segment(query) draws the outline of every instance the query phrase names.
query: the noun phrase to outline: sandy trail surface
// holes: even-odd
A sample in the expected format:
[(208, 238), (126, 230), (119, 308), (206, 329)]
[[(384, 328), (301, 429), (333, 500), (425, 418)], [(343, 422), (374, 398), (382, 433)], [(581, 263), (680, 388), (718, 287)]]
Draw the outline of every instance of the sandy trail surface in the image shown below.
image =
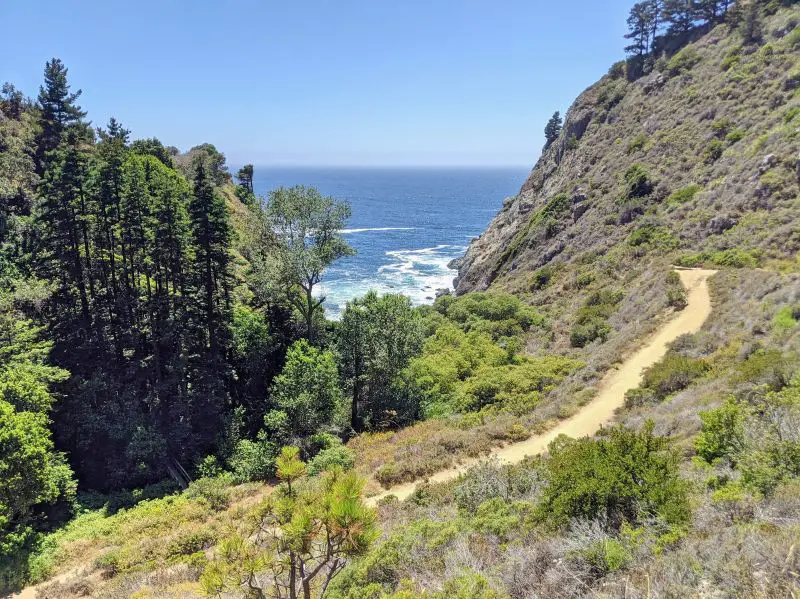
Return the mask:
[[(688, 292), (688, 303), (686, 308), (677, 314), (650, 337), (644, 346), (627, 359), (619, 368), (608, 373), (599, 384), (599, 390), (594, 399), (573, 416), (562, 421), (546, 433), (534, 436), (524, 441), (495, 449), (488, 456), (507, 464), (518, 463), (526, 457), (544, 453), (552, 440), (563, 434), (576, 438), (593, 435), (603, 426), (612, 422), (616, 410), (623, 407), (625, 392), (640, 385), (644, 370), (658, 361), (666, 354), (669, 344), (680, 336), (697, 332), (711, 313), (712, 307), (707, 281), (717, 271), (696, 269), (676, 270)], [(424, 480), (433, 483), (446, 482), (454, 479), (486, 458), (468, 460), (457, 466), (436, 473)], [(366, 500), (371, 505), (392, 494), (402, 501), (410, 496), (415, 490), (420, 481), (414, 481), (393, 487)]]

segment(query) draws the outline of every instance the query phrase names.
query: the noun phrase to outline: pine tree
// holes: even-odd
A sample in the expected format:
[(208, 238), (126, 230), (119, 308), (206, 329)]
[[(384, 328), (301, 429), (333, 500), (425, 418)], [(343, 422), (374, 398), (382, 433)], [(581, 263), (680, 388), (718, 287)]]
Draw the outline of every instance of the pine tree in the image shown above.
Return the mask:
[(632, 43), (625, 47), (625, 51), (635, 57), (643, 57), (650, 51), (652, 38), (654, 29), (657, 29), (657, 21), (658, 17), (654, 9), (654, 3), (649, 0), (636, 3), (631, 10), (627, 22), (629, 31), (624, 37), (632, 41)]
[(688, 32), (694, 26), (695, 20), (695, 14), (694, 5), (692, 0), (664, 0), (663, 18), (668, 25), (668, 35), (674, 36)]
[(550, 119), (547, 124), (544, 131), (546, 140), (545, 149), (546, 149), (559, 138), (562, 128), (562, 119), (558, 110), (556, 111)]
[(224, 200), (215, 192), (213, 181), (209, 176), (203, 160), (197, 160), (195, 164), (194, 193), (189, 205), (189, 210), (195, 266), (195, 281), (201, 297), (202, 316), (198, 315), (205, 341), (201, 344), (210, 349), (212, 354), (219, 354), (226, 331), (222, 317), (229, 307), (230, 297), (230, 257), (228, 251), (231, 239), (231, 234), (227, 209)]
[(45, 83), (40, 88), (38, 99), (38, 105), (40, 109), (40, 125), (41, 129), (36, 140), (36, 162), (39, 174), (43, 173), (46, 168), (49, 154), (57, 149), (65, 131), (72, 126), (81, 124), (86, 114), (75, 102), (81, 94), (81, 90), (71, 94), (67, 78), (68, 70), (59, 58), (54, 58), (46, 63), (44, 75)]

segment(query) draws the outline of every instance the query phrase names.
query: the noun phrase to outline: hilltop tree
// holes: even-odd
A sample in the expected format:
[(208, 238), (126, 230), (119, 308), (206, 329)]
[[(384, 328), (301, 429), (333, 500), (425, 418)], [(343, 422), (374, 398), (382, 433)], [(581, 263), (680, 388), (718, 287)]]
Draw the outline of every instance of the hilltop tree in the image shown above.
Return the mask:
[(236, 177), (239, 182), (236, 188), (236, 195), (245, 205), (250, 206), (254, 205), (256, 199), (254, 191), (253, 182), (254, 169), (252, 164), (247, 164), (238, 170)]
[(664, 0), (663, 15), (664, 20), (668, 23), (668, 35), (679, 35), (687, 32), (693, 27), (695, 20), (695, 10), (693, 0)]
[(653, 0), (646, 0), (636, 3), (631, 10), (627, 22), (629, 31), (624, 37), (632, 41), (632, 43), (625, 47), (625, 51), (635, 57), (641, 58), (650, 52), (652, 43), (658, 28), (659, 18), (658, 4)]
[(274, 252), (275, 260), (264, 266), (273, 269), (273, 277), (286, 291), (287, 299), (301, 314), (305, 322), (307, 336), (311, 341), (314, 337), (314, 317), (325, 300), (324, 296), (314, 297), (313, 293), (325, 270), (336, 260), (355, 253), (339, 233), (351, 213), (347, 202), (337, 202), (331, 196), (325, 197), (314, 187), (295, 186), (291, 188), (279, 188), (271, 192), (265, 212), (276, 236)]
[(546, 149), (559, 138), (562, 128), (562, 119), (559, 111), (556, 111), (550, 119), (547, 124), (544, 131), (546, 140), (545, 149)]
[(45, 83), (40, 88), (38, 99), (40, 131), (36, 139), (36, 162), (40, 176), (44, 172), (48, 159), (48, 155), (56, 149), (61, 142), (64, 132), (69, 128), (81, 123), (86, 114), (75, 102), (81, 94), (81, 90), (71, 94), (67, 78), (68, 70), (60, 59), (54, 58), (46, 63), (44, 75)]

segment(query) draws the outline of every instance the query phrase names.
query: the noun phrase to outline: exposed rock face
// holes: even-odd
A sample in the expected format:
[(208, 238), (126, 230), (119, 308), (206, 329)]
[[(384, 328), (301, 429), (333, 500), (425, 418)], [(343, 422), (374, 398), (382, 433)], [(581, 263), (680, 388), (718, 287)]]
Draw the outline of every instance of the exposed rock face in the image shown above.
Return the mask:
[[(511, 289), (525, 289), (524, 276), (551, 262), (578, 265), (582, 255), (603, 255), (612, 249), (627, 248), (626, 239), (647, 223), (670, 236), (670, 251), (724, 250), (732, 247), (783, 251), (800, 251), (800, 237), (793, 231), (800, 209), (795, 200), (800, 194), (800, 158), (792, 132), (800, 129), (800, 116), (789, 110), (796, 104), (791, 95), (780, 91), (784, 79), (800, 58), (800, 51), (784, 41), (765, 35), (772, 48), (768, 62), (759, 50), (742, 54), (739, 62), (728, 70), (719, 65), (742, 42), (735, 32), (722, 25), (697, 36), (691, 46), (699, 61), (686, 69), (657, 71), (633, 82), (607, 75), (579, 96), (567, 113), (561, 136), (546, 148), (516, 197), (508, 199), (483, 235), (473, 241), (459, 265), (457, 294), (498, 285)], [(642, 165), (653, 191), (641, 197), (629, 197), (624, 176), (635, 165)], [(633, 261), (657, 250), (644, 242), (632, 254)], [(673, 201), (672, 195), (693, 185), (698, 191)], [(775, 213), (777, 226), (766, 226), (764, 212)], [(765, 32), (779, 29), (776, 21), (765, 24)], [(564, 205), (554, 199), (566, 194)]]

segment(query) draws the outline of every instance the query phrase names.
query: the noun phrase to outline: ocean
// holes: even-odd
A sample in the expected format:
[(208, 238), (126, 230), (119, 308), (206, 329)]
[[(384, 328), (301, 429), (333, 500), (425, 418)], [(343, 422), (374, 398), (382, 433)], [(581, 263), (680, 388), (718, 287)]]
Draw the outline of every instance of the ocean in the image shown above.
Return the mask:
[(322, 193), (350, 203), (353, 214), (342, 233), (357, 252), (355, 256), (338, 261), (326, 271), (319, 292), (327, 297), (324, 305), (328, 318), (338, 318), (346, 302), (373, 289), (381, 293), (403, 293), (416, 305), (433, 302), (437, 289), (451, 289), (456, 272), (447, 267), (449, 263), (463, 254), (471, 240), (482, 232), (500, 209), (505, 198), (518, 192), (528, 173), (528, 168), (449, 168), (445, 169), (379, 168), (307, 168), (255, 167), (254, 185), (257, 195), (266, 196), (273, 188), (299, 184), (317, 187)]

